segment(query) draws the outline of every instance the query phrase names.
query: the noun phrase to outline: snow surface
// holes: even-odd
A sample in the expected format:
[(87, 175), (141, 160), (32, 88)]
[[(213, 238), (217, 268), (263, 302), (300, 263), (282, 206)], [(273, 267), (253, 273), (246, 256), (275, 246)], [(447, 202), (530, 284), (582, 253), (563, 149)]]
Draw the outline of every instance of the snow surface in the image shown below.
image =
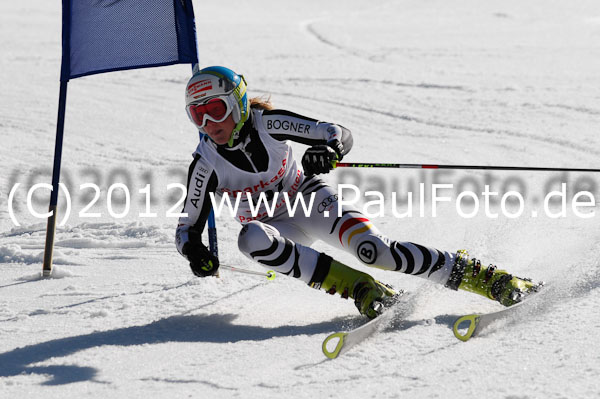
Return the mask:
[[(599, 396), (600, 350), (595, 340), (600, 332), (600, 215), (585, 220), (569, 211), (566, 218), (530, 217), (530, 208), (519, 218), (460, 218), (449, 204), (441, 204), (439, 217), (372, 218), (388, 236), (450, 250), (467, 247), (472, 254), (518, 274), (550, 282), (553, 292), (542, 305), (516, 315), (468, 343), (458, 342), (451, 333), (452, 320), (466, 312), (496, 310), (499, 305), (471, 294), (451, 292), (419, 278), (373, 270), (378, 278), (411, 292), (413, 302), (388, 328), (335, 361), (328, 361), (319, 346), (327, 334), (362, 323), (352, 303), (311, 289), (282, 275), (273, 282), (224, 270), (220, 279), (195, 279), (173, 245), (175, 219), (164, 215), (181, 194), (165, 185), (183, 181), (198, 138), (183, 109), (183, 89), (190, 72), (187, 65), (104, 74), (73, 80), (69, 86), (62, 179), (71, 189), (74, 213), (64, 226), (57, 228), (54, 277), (40, 279), (46, 225), (26, 210), (26, 189), (36, 183), (50, 183), (58, 96), (61, 12), (59, 1), (1, 2), (0, 159), (0, 350), (0, 398), (163, 397), (397, 397), (588, 398)], [(232, 0), (228, 2), (195, 2), (201, 65), (223, 64), (245, 74), (252, 95), (270, 94), (278, 107), (345, 125), (355, 133), (355, 146), (347, 161), (586, 167), (600, 167), (600, 2), (539, 0), (315, 1), (288, 2)], [(329, 182), (358, 182), (363, 190), (404, 191), (418, 183), (436, 181), (481, 189), (485, 180), (497, 191), (526, 190), (528, 207), (541, 209), (543, 194), (565, 180), (571, 193), (586, 187), (600, 200), (600, 177), (595, 174), (444, 172), (337, 170)], [(222, 263), (262, 271), (236, 251), (237, 224), (226, 216), (217, 220)], [(132, 197), (131, 211), (121, 220), (108, 215), (107, 188), (117, 181), (129, 185)], [(100, 218), (78, 217), (78, 213), (93, 199), (93, 190), (77, 190), (80, 184), (91, 182), (101, 186), (101, 198), (88, 212), (101, 212)], [(154, 218), (139, 217), (145, 197), (137, 191), (151, 183)], [(351, 256), (318, 244), (316, 248), (364, 270)], [(13, 202), (19, 227), (10, 219), (8, 197), (14, 183), (21, 183)], [(47, 191), (33, 196), (36, 212), (47, 210)], [(124, 202), (112, 204), (119, 213)]]

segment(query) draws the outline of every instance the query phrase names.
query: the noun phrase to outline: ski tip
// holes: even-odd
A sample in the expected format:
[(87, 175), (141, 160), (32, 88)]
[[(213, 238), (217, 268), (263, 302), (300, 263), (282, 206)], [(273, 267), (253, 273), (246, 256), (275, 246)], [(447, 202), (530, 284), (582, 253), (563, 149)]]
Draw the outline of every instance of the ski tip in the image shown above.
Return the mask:
[[(453, 326), (453, 331), (456, 338), (464, 342), (468, 341), (474, 334), (480, 318), (480, 316), (476, 314), (471, 314), (463, 316), (456, 320)], [(464, 325), (464, 323), (469, 323), (464, 334), (460, 332), (466, 327), (461, 327), (459, 326)]]
[[(338, 357), (344, 345), (344, 339), (347, 333), (343, 332), (338, 332), (330, 335), (323, 341), (322, 348), (324, 355), (330, 359), (334, 359)], [(328, 343), (335, 338), (339, 339), (333, 351), (330, 351), (327, 347)]]

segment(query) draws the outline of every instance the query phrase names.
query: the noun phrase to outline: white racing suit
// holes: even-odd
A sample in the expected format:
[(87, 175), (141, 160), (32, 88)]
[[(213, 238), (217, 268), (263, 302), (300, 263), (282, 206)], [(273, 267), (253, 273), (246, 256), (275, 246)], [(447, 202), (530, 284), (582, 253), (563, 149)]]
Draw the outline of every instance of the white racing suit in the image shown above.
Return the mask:
[[(252, 109), (251, 116), (240, 132), (240, 137), (231, 148), (217, 145), (205, 137), (198, 146), (188, 174), (188, 191), (183, 211), (189, 216), (180, 218), (176, 234), (176, 244), (180, 253), (188, 238), (188, 231), (193, 230), (202, 233), (211, 208), (210, 193), (215, 193), (216, 204), (227, 194), (234, 205), (237, 194), (241, 196), (235, 217), (243, 226), (238, 239), (239, 250), (249, 258), (277, 272), (292, 276), (312, 285), (319, 285), (325, 265), (331, 258), (311, 248), (313, 241), (320, 240), (352, 254), (364, 265), (416, 275), (443, 284), (447, 282), (455, 261), (455, 255), (409, 242), (392, 241), (381, 234), (371, 221), (354, 208), (344, 206), (340, 213), (337, 192), (317, 177), (305, 177), (301, 165), (295, 160), (289, 140), (311, 145), (322, 144), (337, 138), (343, 145), (343, 155), (353, 146), (350, 131), (341, 126), (304, 117), (287, 111)], [(297, 196), (303, 196), (305, 204), (309, 206), (312, 193), (315, 197), (309, 215), (305, 215)], [(255, 211), (261, 192), (268, 203), (268, 209), (263, 201)], [(293, 217), (289, 211), (295, 202), (297, 206)], [(285, 192), (289, 200), (286, 205)]]

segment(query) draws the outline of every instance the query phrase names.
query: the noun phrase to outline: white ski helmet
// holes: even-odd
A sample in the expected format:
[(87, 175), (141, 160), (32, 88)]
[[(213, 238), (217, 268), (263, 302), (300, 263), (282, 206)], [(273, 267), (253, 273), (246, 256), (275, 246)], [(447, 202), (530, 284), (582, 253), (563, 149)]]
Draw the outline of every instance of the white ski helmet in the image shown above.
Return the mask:
[(206, 121), (220, 122), (224, 120), (231, 114), (236, 125), (228, 144), (232, 145), (234, 139), (238, 137), (241, 128), (249, 116), (249, 110), (246, 83), (244, 77), (227, 68), (219, 66), (213, 66), (202, 69), (194, 74), (187, 84), (186, 89), (186, 110), (190, 119), (203, 134)]

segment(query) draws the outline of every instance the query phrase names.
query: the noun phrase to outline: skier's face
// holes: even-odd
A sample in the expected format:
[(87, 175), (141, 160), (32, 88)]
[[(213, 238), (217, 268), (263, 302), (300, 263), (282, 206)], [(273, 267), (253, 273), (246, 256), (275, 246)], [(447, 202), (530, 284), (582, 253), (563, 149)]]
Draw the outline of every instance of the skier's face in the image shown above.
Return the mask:
[(208, 119), (203, 129), (206, 134), (218, 145), (226, 144), (229, 140), (235, 126), (235, 122), (233, 120), (233, 115), (230, 114), (224, 121), (220, 122), (214, 122)]

